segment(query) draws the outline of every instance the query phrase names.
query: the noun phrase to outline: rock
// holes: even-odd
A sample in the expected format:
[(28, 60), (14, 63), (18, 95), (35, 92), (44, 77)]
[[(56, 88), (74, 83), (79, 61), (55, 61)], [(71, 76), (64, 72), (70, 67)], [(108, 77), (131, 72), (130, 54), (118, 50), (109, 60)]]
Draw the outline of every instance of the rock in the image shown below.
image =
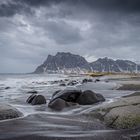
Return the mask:
[(32, 94), (27, 100), (26, 102), (32, 104), (33, 105), (37, 105), (46, 104), (46, 100), (44, 96), (42, 95), (38, 95)]
[(76, 102), (81, 105), (89, 105), (99, 102), (98, 97), (97, 99), (96, 93), (93, 92), (89, 90), (85, 91), (82, 93), (81, 94), (77, 100)]
[(52, 96), (52, 98), (58, 93), (63, 90), (58, 90), (54, 92)]
[[(48, 107), (53, 108), (57, 110), (60, 110), (64, 108), (65, 107), (76, 105), (78, 104), (83, 105), (90, 105), (98, 102), (103, 101), (105, 100), (103, 96), (99, 94), (97, 94), (89, 90), (87, 91), (81, 92), (83, 91), (77, 90), (59, 90), (55, 92), (52, 96), (52, 98), (49, 103)], [(60, 108), (59, 106), (60, 104)]]
[(135, 127), (140, 125), (140, 105), (132, 106), (134, 105), (130, 105), (128, 106), (124, 106), (111, 109), (106, 115), (105, 114), (104, 121), (105, 121), (107, 125), (112, 127), (119, 128), (123, 129)]
[(97, 96), (98, 101), (102, 102), (105, 101), (105, 97), (104, 99), (103, 95), (96, 93), (96, 98)]
[(53, 97), (50, 102), (58, 98), (60, 98), (68, 102), (72, 102), (76, 103), (76, 101), (82, 92), (79, 90), (69, 90), (65, 89), (67, 90), (63, 90), (59, 92), (59, 90), (57, 93), (53, 93), (56, 95), (54, 96)]
[(31, 103), (33, 105), (37, 105), (46, 104), (46, 100), (44, 96), (42, 95), (38, 95), (34, 97)]
[(129, 95), (123, 96), (123, 98), (136, 96), (140, 96), (140, 92), (136, 92), (134, 93)]
[(15, 108), (9, 105), (6, 105), (0, 104), (0, 120), (11, 119), (21, 117), (23, 114)]
[(59, 111), (64, 109), (65, 107), (69, 107), (73, 106), (78, 105), (77, 103), (67, 102), (64, 100), (60, 98), (57, 98), (57, 99), (49, 103), (48, 106), (49, 108)]
[(61, 84), (58, 85), (60, 86), (66, 86), (66, 84), (65, 83), (61, 83)]
[(100, 79), (95, 79), (94, 83), (95, 81), (95, 83), (100, 81)]
[(126, 129), (130, 128), (139, 127), (140, 125), (140, 96), (129, 96), (131, 97), (127, 97), (119, 99), (119, 100), (112, 103), (110, 103), (102, 107), (97, 109), (95, 112), (95, 109), (92, 115), (95, 117), (95, 116), (99, 119), (101, 120), (109, 127), (117, 129)]
[(72, 81), (71, 81), (66, 85), (70, 86), (73, 86), (78, 84), (78, 81), (74, 80)]
[(5, 89), (10, 89), (10, 87), (5, 87)]
[(83, 78), (82, 83), (93, 82), (93, 80), (91, 79), (84, 79)]
[(123, 85), (116, 90), (125, 90), (138, 91), (140, 90), (140, 85), (132, 84), (125, 84)]
[(104, 81), (107, 83), (110, 81), (107, 79)]
[(27, 103), (31, 103), (32, 101), (35, 97), (36, 96), (38, 95), (35, 94), (33, 94), (30, 96), (29, 97), (26, 101)]
[(63, 90), (58, 90), (54, 92), (52, 96), (52, 98), (58, 93)]
[(30, 91), (26, 92), (28, 93), (37, 94), (38, 92), (34, 90)]
[(66, 107), (66, 103), (65, 100), (64, 100), (60, 98), (56, 98), (58, 99), (54, 100), (48, 104), (48, 107), (53, 109), (56, 110), (61, 110)]

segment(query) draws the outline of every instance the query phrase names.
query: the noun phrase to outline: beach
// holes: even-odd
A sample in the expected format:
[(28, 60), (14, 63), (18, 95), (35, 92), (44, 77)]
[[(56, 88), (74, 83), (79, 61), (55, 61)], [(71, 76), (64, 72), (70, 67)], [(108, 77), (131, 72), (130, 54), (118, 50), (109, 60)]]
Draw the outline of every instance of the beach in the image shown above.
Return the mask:
[[(87, 76), (76, 76), (57, 74), (44, 74), (40, 75), (36, 74), (21, 74), (19, 75), (0, 75), (0, 100), (1, 104), (6, 104), (10, 105), (22, 113), (23, 114), (19, 117), (11, 119), (0, 120), (0, 139), (5, 140), (32, 140), (30, 139), (43, 140), (45, 139), (50, 140), (70, 140), (68, 139), (77, 140), (101, 140), (99, 139), (108, 140), (119, 140), (140, 139), (140, 125), (135, 126), (128, 128), (118, 128), (109, 126), (103, 121), (93, 115), (95, 111), (104, 108), (113, 103), (122, 100), (123, 96), (127, 96), (134, 93), (139, 91), (139, 88), (132, 87), (132, 85), (140, 85), (140, 78), (133, 78), (130, 76), (123, 75), (119, 76), (108, 76), (94, 77), (94, 78)], [(102, 94), (105, 98), (106, 101), (91, 105), (78, 105), (65, 108), (59, 112), (47, 107), (53, 93), (58, 90), (63, 90), (67, 88), (76, 88), (82, 91), (89, 90)], [(31, 95), (33, 91), (37, 91), (37, 92), (45, 97), (47, 104), (39, 105), (34, 106), (26, 102), (27, 98)], [(62, 87), (62, 82), (68, 83), (74, 80), (78, 82), (74, 85), (63, 85)], [(92, 79), (92, 82), (88, 82), (84, 83), (80, 82), (85, 78)], [(131, 97), (126, 97), (126, 101)]]

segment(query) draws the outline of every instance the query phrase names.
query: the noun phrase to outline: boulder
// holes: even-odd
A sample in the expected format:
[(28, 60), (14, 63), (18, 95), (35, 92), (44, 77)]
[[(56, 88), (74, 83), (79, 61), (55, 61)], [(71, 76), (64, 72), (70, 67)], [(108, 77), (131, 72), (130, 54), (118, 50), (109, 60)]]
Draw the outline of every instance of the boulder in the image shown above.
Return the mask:
[(57, 91), (52, 95), (54, 95), (51, 100), (50, 102), (51, 102), (56, 99), (59, 98), (60, 98), (68, 102), (72, 102), (76, 103), (76, 102), (78, 98), (82, 92), (83, 91), (77, 90), (69, 90), (65, 89), (67, 90)]
[(82, 83), (93, 82), (93, 80), (91, 79), (84, 79), (83, 78)]
[(66, 103), (65, 100), (64, 100), (60, 98), (56, 98), (58, 99), (54, 100), (48, 104), (48, 108), (49, 107), (55, 110), (61, 110), (66, 107)]
[(21, 117), (23, 114), (15, 108), (9, 105), (6, 105), (0, 104), (0, 120), (11, 119)]
[(99, 102), (98, 97), (97, 99), (96, 93), (93, 92), (89, 90), (85, 91), (82, 93), (81, 94), (77, 100), (76, 102), (81, 105), (89, 105)]
[(30, 96), (29, 97), (26, 101), (27, 103), (31, 103), (32, 101), (35, 97), (36, 96), (38, 95), (35, 94), (33, 94)]
[(32, 104), (33, 105), (37, 105), (46, 104), (46, 100), (44, 96), (42, 95), (40, 95), (32, 94), (27, 100), (26, 102)]
[(52, 108), (56, 110), (60, 110), (64, 108), (65, 107), (66, 107), (79, 104), (82, 105), (90, 105), (101, 101), (105, 101), (104, 97), (102, 95), (98, 94), (95, 93), (89, 90), (83, 92), (79, 90), (74, 89), (72, 90), (64, 89), (66, 90), (59, 90), (55, 92), (52, 96), (52, 98), (49, 103), (48, 106), (48, 107)]
[(117, 129), (126, 129), (138, 127), (140, 126), (140, 94), (137, 93), (127, 96), (125, 98), (121, 98), (116, 101), (105, 105), (99, 108), (96, 108), (98, 109), (93, 111), (95, 112), (91, 112), (92, 116), (97, 118), (104, 122), (104, 124), (105, 124), (109, 127)]
[(62, 90), (58, 90), (54, 92), (52, 96), (52, 98), (58, 93)]
[(60, 98), (57, 98), (57, 99), (49, 103), (48, 106), (50, 108), (58, 111), (62, 110), (66, 107), (72, 107), (70, 106), (79, 105), (76, 103), (68, 102)]
[(98, 93), (96, 93), (96, 96), (99, 102), (101, 102), (105, 101), (105, 100), (104, 96)]
[(38, 95), (34, 97), (31, 103), (33, 105), (37, 105), (46, 104), (46, 100), (44, 96), (42, 95)]

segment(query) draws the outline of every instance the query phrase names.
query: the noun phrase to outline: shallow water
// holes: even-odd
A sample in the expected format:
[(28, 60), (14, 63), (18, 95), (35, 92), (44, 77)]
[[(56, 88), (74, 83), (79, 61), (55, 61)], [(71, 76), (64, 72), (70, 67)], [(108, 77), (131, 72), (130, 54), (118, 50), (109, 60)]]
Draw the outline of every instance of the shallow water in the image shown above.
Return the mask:
[[(105, 125), (89, 116), (85, 115), (92, 111), (101, 105), (106, 104), (115, 100), (123, 95), (132, 93), (132, 91), (121, 91), (115, 90), (119, 84), (115, 82), (105, 82), (104, 79), (101, 81), (96, 83), (94, 82), (86, 84), (81, 85), (80, 83), (76, 86), (68, 88), (77, 88), (83, 90), (92, 90), (97, 93), (101, 93), (106, 98), (106, 102), (94, 105), (82, 106), (75, 106), (65, 109), (60, 112), (57, 112), (50, 109), (46, 105), (42, 105), (32, 106), (26, 103), (26, 99), (31, 95), (28, 91), (36, 90), (40, 94), (44, 95), (48, 102), (51, 97), (53, 93), (57, 90), (67, 88), (59, 86), (59, 83), (53, 83), (53, 81), (67, 79), (72, 80), (76, 79), (76, 80), (80, 81), (86, 77), (70, 77), (66, 75), (40, 75), (26, 74), (24, 75), (0, 75), (0, 103), (6, 103), (10, 104), (15, 107), (22, 112), (24, 116), (20, 118), (11, 120), (5, 120), (0, 122), (0, 139), (28, 139), (26, 136), (29, 136), (29, 139), (33, 139), (35, 135), (39, 139), (51, 138), (76, 139), (90, 139), (97, 138), (95, 139), (101, 138), (108, 139), (115, 136), (119, 136), (122, 132), (108, 128)], [(124, 139), (121, 136), (120, 139)], [(104, 137), (106, 134), (106, 138)], [(125, 135), (126, 131), (124, 134)]]

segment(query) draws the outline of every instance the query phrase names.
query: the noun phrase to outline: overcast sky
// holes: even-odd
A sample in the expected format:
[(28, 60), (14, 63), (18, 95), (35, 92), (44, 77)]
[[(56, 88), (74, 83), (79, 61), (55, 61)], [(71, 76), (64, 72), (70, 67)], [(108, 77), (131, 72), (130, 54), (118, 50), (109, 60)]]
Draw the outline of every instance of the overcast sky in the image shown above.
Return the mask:
[(81, 55), (89, 61), (93, 61), (100, 57), (109, 57), (115, 59), (127, 59), (135, 61), (140, 61), (140, 0), (0, 0), (0, 72), (30, 72), (32, 71), (45, 60), (48, 54), (54, 55), (58, 52), (69, 52)]

